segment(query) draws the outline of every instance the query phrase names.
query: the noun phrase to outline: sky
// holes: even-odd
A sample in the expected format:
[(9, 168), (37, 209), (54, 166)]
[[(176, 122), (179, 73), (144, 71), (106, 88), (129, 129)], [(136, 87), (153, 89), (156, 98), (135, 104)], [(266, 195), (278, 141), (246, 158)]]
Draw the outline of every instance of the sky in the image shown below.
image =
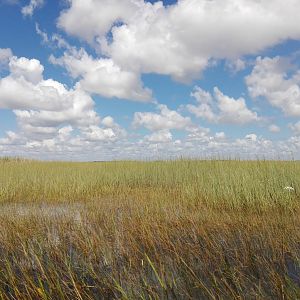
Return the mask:
[(182, 157), (193, 158), (300, 159), (300, 23), (299, 18), (300, 4), (299, 0), (168, 0), (164, 1), (118, 0), (0, 0), (0, 156), (18, 156), (37, 159), (56, 160), (94, 161), (128, 159), (170, 159)]

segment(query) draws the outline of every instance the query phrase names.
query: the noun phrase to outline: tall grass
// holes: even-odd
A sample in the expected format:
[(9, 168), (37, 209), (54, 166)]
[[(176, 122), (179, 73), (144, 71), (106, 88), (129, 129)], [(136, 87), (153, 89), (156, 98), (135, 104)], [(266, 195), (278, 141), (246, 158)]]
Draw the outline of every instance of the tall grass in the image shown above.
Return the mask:
[[(81, 163), (42, 162), (5, 159), (0, 162), (0, 299), (209, 299), (300, 299), (300, 216), (300, 163), (295, 161), (206, 161), (188, 160), (145, 162), (125, 162)], [(295, 190), (285, 190), (285, 186), (291, 186)]]

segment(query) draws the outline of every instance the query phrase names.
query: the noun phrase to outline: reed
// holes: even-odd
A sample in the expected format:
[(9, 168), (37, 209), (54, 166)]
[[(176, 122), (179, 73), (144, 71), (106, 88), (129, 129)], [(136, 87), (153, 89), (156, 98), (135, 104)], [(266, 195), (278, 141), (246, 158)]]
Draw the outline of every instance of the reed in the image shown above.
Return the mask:
[(255, 299), (300, 299), (300, 216), (300, 163), (296, 161), (181, 160), (148, 162), (127, 161), (92, 163), (42, 162), (7, 158), (0, 161), (0, 299)]

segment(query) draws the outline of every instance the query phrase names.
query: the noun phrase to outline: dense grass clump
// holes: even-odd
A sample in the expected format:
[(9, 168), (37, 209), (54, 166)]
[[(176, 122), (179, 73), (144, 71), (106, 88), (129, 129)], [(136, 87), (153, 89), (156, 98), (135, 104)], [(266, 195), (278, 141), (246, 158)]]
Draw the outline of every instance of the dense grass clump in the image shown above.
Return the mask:
[(0, 299), (278, 299), (300, 299), (300, 163), (293, 161), (207, 161), (185, 160), (153, 162), (114, 162), (90, 163), (38, 162), (7, 158), (0, 161)]

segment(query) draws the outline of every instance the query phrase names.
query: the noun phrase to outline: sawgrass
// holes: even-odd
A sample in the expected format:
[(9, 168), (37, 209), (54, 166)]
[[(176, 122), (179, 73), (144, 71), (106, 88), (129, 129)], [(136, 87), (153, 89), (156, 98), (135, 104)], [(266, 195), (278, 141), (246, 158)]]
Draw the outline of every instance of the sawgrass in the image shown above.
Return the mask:
[[(44, 162), (5, 158), (0, 161), (0, 299), (210, 299), (300, 299), (300, 216), (300, 163), (296, 161), (255, 161), (187, 160), (144, 162), (127, 161), (91, 163)], [(291, 186), (295, 190), (285, 190), (285, 186)]]

